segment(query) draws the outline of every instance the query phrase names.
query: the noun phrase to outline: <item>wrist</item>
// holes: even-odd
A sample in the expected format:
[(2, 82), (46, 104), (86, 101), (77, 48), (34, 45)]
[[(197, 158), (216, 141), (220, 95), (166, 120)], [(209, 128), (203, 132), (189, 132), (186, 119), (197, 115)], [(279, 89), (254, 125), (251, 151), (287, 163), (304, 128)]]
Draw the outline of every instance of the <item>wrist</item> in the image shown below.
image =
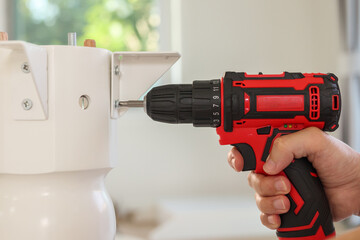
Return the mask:
[(354, 195), (353, 202), (357, 204), (354, 204), (356, 207), (354, 214), (360, 216), (360, 153), (354, 151), (354, 160), (356, 163), (356, 178), (354, 181), (354, 190), (355, 194)]

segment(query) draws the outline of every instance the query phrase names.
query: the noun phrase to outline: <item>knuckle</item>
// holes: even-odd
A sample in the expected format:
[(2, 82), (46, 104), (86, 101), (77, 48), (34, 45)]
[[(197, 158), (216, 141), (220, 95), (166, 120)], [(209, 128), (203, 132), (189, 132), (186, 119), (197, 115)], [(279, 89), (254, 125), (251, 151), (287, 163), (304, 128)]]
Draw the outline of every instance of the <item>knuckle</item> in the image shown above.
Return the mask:
[(258, 174), (257, 174), (253, 172), (251, 172), (248, 176), (248, 180), (249, 184), (255, 191), (256, 192), (260, 194), (259, 189), (260, 182)]
[(229, 163), (233, 155), (231, 151), (227, 154), (227, 159)]
[(268, 221), (269, 215), (262, 213), (260, 215), (260, 219), (263, 225), (267, 227), (268, 228), (273, 230), (276, 229), (276, 226), (275, 226)]
[(309, 136), (312, 138), (313, 138), (314, 143), (318, 144), (321, 143), (322, 147), (326, 147), (329, 143), (328, 139), (329, 139), (327, 134), (319, 129), (314, 127), (313, 129), (314, 133), (313, 136)]
[(257, 190), (258, 194), (262, 195), (262, 196), (266, 195), (266, 191), (268, 190), (266, 186), (266, 182), (262, 180), (263, 181), (257, 180)]
[(252, 180), (252, 184), (254, 189), (260, 196), (264, 195), (264, 188), (265, 190), (263, 178), (260, 175), (256, 174), (251, 175), (253, 176), (251, 182)]
[(316, 141), (320, 140), (324, 138), (324, 132), (319, 129), (315, 127), (310, 127), (306, 129), (304, 130), (306, 130), (306, 134), (308, 134), (310, 138), (315, 140)]
[(264, 213), (266, 212), (266, 206), (265, 199), (258, 194), (256, 194), (256, 203), (259, 210)]
[(311, 126), (311, 127), (306, 128), (305, 130), (311, 133), (312, 134), (322, 135), (321, 134), (322, 132), (324, 132), (319, 129), (319, 128)]
[(263, 213), (260, 213), (260, 219), (263, 225), (266, 226), (267, 226), (268, 222), (267, 219), (267, 215)]
[(279, 137), (275, 139), (273, 144), (273, 148), (283, 149), (285, 145), (286, 140), (285, 142), (284, 137)]
[(255, 194), (255, 200), (258, 207), (258, 209), (261, 201), (261, 196), (256, 193)]
[(262, 196), (271, 196), (276, 195), (276, 192), (274, 186), (274, 177), (270, 176), (262, 176), (258, 178), (257, 177), (256, 186), (256, 191)]
[(253, 174), (254, 173), (250, 172), (247, 177), (248, 183), (249, 186), (253, 188), (252, 183), (252, 176)]
[(328, 144), (326, 140), (327, 140), (328, 134), (327, 134), (318, 128), (316, 127), (308, 127), (310, 128), (306, 128), (304, 131), (306, 135), (305, 137), (310, 140), (311, 143), (318, 144), (323, 143)]

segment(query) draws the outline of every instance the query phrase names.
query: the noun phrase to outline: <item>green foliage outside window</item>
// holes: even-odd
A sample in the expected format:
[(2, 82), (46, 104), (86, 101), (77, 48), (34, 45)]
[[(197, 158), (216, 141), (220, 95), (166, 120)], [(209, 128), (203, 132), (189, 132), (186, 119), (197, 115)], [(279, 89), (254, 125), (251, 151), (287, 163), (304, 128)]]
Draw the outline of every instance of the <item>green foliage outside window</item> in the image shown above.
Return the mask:
[(67, 44), (67, 32), (77, 32), (78, 40), (78, 45), (82, 45), (83, 41), (87, 38), (95, 39), (98, 47), (104, 48), (114, 51), (137, 51), (156, 50), (158, 43), (158, 33), (157, 28), (160, 22), (159, 14), (156, 11), (154, 0), (16, 0), (15, 6), (16, 12), (15, 27), (16, 39), (23, 40), (42, 45), (60, 45)]

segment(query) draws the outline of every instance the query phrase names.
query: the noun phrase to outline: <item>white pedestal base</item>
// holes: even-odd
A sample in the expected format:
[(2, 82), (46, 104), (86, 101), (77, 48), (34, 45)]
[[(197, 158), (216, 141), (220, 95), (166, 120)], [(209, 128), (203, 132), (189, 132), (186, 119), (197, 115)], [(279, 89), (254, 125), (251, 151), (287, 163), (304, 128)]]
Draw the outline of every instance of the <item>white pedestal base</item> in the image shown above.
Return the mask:
[(112, 202), (104, 186), (104, 178), (110, 169), (101, 169), (97, 170), (68, 172), (46, 174), (24, 175), (0, 174), (0, 239), (22, 240), (26, 239), (47, 240), (114, 240), (116, 231), (116, 221)]

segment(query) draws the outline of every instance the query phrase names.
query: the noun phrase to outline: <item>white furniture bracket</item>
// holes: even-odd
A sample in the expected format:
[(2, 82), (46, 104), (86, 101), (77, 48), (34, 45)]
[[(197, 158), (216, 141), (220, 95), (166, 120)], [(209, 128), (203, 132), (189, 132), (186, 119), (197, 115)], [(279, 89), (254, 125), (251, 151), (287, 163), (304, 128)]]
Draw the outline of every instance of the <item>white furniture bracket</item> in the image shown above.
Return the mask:
[(45, 48), (32, 44), (21, 41), (4, 41), (0, 43), (0, 77), (4, 81), (10, 81), (12, 99), (10, 104), (13, 110), (13, 118), (16, 120), (46, 120), (48, 116), (48, 99), (47, 52)]
[(135, 100), (140, 98), (170, 67), (180, 58), (180, 54), (175, 52), (162, 53), (144, 52), (114, 52), (112, 55), (111, 91), (111, 118), (117, 118), (126, 111), (126, 108), (116, 108), (116, 102), (120, 100)]

